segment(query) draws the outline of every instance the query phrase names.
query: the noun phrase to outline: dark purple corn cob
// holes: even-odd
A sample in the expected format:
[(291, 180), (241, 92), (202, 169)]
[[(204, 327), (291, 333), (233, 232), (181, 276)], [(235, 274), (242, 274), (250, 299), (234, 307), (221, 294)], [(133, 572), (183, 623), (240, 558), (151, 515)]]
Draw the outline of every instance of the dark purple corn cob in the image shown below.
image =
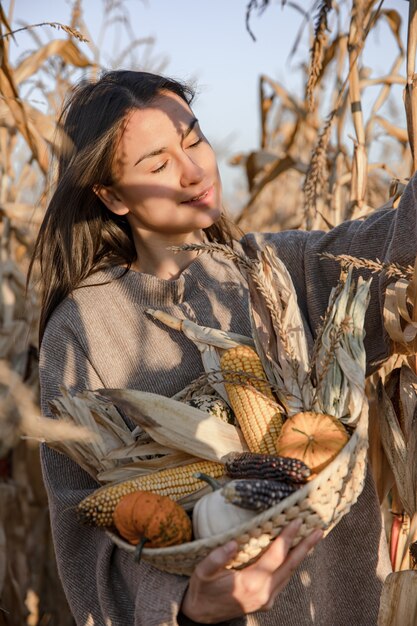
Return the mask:
[(274, 481), (266, 479), (239, 479), (231, 481), (224, 486), (221, 491), (226, 500), (239, 507), (257, 511), (263, 511), (277, 504), (295, 491), (298, 487), (292, 484), (285, 482)]
[(303, 461), (291, 458), (252, 452), (245, 452), (241, 453), (231, 453), (224, 458), (225, 462), (225, 469), (228, 476), (235, 479), (242, 478), (248, 478), (265, 479), (288, 482), (299, 483), (305, 483), (311, 474), (311, 470)]

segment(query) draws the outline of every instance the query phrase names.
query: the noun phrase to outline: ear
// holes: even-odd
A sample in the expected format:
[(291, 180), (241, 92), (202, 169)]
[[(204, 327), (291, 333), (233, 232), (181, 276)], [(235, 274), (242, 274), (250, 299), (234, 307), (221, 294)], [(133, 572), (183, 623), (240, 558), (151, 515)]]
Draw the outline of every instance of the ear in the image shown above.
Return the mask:
[(109, 210), (115, 214), (121, 216), (126, 215), (129, 211), (128, 207), (126, 207), (115, 191), (111, 187), (107, 187), (102, 185), (94, 185), (93, 191), (100, 199)]

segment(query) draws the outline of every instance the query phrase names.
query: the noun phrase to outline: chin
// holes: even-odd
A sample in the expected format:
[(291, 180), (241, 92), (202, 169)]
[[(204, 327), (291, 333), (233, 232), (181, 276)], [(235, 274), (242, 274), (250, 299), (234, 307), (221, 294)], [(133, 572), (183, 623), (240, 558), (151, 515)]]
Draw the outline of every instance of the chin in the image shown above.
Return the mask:
[(207, 228), (218, 222), (220, 218), (221, 218), (223, 213), (221, 209), (219, 208), (214, 208), (209, 211), (205, 216), (207, 223), (206, 225), (202, 226), (202, 228)]
[[(214, 225), (220, 219), (223, 214), (221, 209), (214, 208), (206, 210), (198, 215), (197, 219), (193, 219), (193, 228), (190, 224), (190, 228), (193, 231), (206, 229)], [(187, 232), (191, 232), (191, 230), (187, 230)]]

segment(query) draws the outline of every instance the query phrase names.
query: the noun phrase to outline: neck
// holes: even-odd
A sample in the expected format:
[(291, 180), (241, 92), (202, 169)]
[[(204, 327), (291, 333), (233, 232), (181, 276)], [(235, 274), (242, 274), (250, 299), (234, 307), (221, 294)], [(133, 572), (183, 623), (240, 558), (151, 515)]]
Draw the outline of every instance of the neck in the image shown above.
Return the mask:
[(153, 233), (141, 232), (136, 230), (133, 234), (137, 255), (137, 259), (132, 266), (133, 270), (154, 275), (155, 276), (167, 280), (174, 280), (179, 277), (182, 271), (187, 268), (196, 257), (199, 252), (193, 251), (188, 251), (174, 252), (168, 248), (172, 246), (180, 246), (186, 244), (202, 243), (204, 239), (204, 232), (198, 231), (185, 235), (172, 235), (166, 236)]

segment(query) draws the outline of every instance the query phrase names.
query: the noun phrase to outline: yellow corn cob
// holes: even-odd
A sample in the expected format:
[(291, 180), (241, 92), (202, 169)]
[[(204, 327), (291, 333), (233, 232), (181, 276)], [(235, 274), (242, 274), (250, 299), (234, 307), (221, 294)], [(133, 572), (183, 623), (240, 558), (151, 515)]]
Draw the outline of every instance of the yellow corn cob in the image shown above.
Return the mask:
[(237, 372), (242, 372), (267, 381), (260, 358), (252, 348), (242, 345), (225, 350), (221, 358), (221, 368), (224, 373), (225, 378), (232, 382), (224, 383), (231, 405), (250, 451), (271, 454), (276, 454), (275, 444), (283, 423), (281, 413), (277, 410), (274, 397), (268, 384), (249, 379), (245, 383), (245, 379), (237, 376), (234, 383), (230, 371)]
[(224, 474), (224, 464), (204, 460), (179, 467), (166, 469), (112, 485), (106, 485), (98, 489), (78, 504), (77, 511), (80, 521), (90, 525), (111, 527), (113, 523), (113, 511), (120, 500), (123, 496), (138, 490), (149, 491), (169, 497), (173, 500), (177, 500), (182, 497), (193, 493), (206, 485), (205, 481), (194, 478), (193, 473), (199, 472), (210, 475), (216, 479)]

